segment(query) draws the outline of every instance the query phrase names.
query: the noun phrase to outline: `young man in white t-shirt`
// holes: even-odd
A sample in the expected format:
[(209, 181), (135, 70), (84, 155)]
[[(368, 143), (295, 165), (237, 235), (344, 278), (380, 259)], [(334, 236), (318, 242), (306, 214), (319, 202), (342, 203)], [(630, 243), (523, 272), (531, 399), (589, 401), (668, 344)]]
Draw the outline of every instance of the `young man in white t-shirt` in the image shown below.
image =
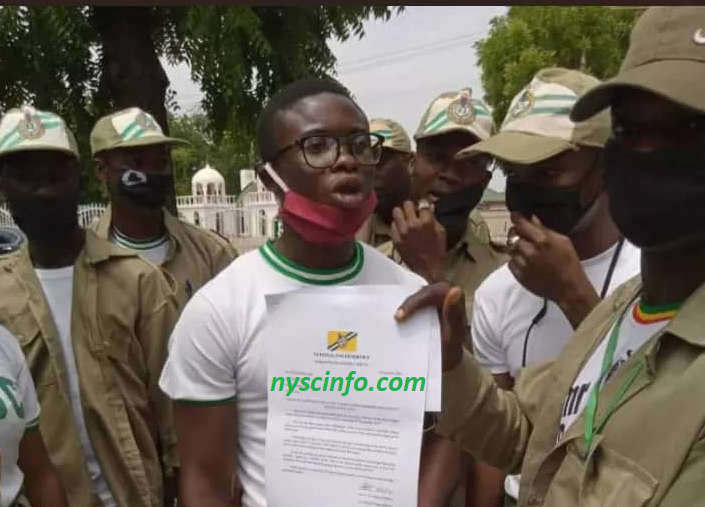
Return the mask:
[(33, 381), (23, 354), (16, 340), (4, 326), (0, 327), (0, 507), (10, 507), (15, 505), (22, 491), (31, 502), (33, 507), (68, 507), (64, 490), (48, 456), (39, 428), (39, 417), (40, 409)]
[(374, 209), (373, 174), (381, 153), (382, 137), (370, 133), (367, 118), (342, 86), (329, 80), (300, 80), (278, 92), (263, 110), (258, 127), (258, 143), (264, 166), (260, 168), (260, 177), (282, 202), (280, 215), (285, 225), (280, 238), (240, 257), (194, 295), (185, 308), (171, 338), (169, 357), (159, 384), (174, 401), (181, 467), (181, 502), (202, 507), (223, 507), (232, 505), (230, 485), (237, 454), (238, 475), (242, 486), (242, 506), (265, 507), (265, 443), (267, 412), (267, 378), (266, 347), (261, 332), (267, 316), (264, 296), (312, 286), (386, 284), (408, 285), (410, 293), (424, 285), (424, 281), (369, 246), (355, 242), (355, 234)]
[[(599, 301), (620, 285), (640, 272), (640, 251), (622, 238), (610, 216), (602, 181), (601, 151), (610, 134), (610, 118), (606, 113), (581, 124), (574, 124), (568, 116), (571, 107), (583, 93), (599, 83), (597, 79), (577, 71), (552, 68), (542, 70), (513, 100), (500, 132), (488, 140), (473, 146), (460, 155), (490, 154), (495, 157), (507, 176), (506, 199), (514, 224), (510, 239), (511, 260), (488, 277), (475, 292), (471, 330), (473, 350), (479, 362), (491, 371), (500, 387), (511, 388), (521, 368), (530, 364), (554, 360), (572, 337), (574, 329)], [(505, 481), (503, 473), (477, 462), (471, 474), (474, 507), (501, 507), (505, 490), (509, 502), (518, 498), (519, 476), (508, 476)]]

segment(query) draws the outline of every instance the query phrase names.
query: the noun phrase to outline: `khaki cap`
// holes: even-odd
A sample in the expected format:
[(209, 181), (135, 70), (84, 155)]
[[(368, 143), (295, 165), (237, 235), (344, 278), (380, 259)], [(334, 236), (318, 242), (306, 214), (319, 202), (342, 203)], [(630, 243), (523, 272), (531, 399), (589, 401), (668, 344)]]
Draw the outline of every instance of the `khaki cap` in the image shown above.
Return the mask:
[(411, 145), (409, 136), (400, 124), (394, 120), (388, 119), (375, 118), (370, 121), (370, 132), (384, 137), (383, 147), (404, 153), (411, 153)]
[(25, 151), (60, 151), (80, 159), (78, 147), (74, 135), (67, 127), (65, 121), (55, 113), (38, 110), (31, 106), (23, 106), (9, 110), (0, 120), (0, 156), (10, 153)]
[(701, 6), (650, 7), (638, 20), (631, 33), (629, 48), (617, 76), (592, 90), (578, 101), (570, 116), (577, 121), (590, 117), (611, 105), (615, 91), (626, 88), (639, 89), (653, 93), (686, 107), (705, 113), (705, 94), (702, 87), (705, 82), (705, 7)]
[(188, 144), (187, 141), (165, 136), (161, 128), (152, 115), (136, 107), (132, 107), (103, 117), (98, 120), (90, 134), (90, 140), (91, 150), (93, 155), (101, 151), (114, 149), (164, 144)]
[(472, 97), (472, 90), (468, 88), (457, 92), (447, 92), (440, 95), (432, 102), (426, 111), (414, 136), (416, 140), (432, 137), (454, 131), (469, 132), (481, 140), (489, 138), (494, 132), (495, 128), (491, 113), (487, 105), (480, 100)]
[(611, 133), (611, 120), (607, 111), (583, 123), (574, 123), (568, 115), (579, 97), (600, 83), (596, 78), (578, 71), (561, 68), (548, 68), (539, 71), (528, 85), (513, 98), (506, 117), (498, 134), (486, 140), (475, 144), (459, 152), (457, 158), (471, 157), (481, 153), (486, 153), (505, 161), (520, 164), (533, 164), (547, 159), (569, 150), (577, 150), (580, 146), (603, 148)]

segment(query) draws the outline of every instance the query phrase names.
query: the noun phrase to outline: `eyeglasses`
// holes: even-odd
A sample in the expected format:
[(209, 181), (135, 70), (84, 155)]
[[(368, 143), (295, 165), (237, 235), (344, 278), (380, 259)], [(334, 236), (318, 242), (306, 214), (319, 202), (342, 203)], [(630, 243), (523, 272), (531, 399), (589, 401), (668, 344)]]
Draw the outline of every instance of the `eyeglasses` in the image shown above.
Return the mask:
[(314, 169), (325, 169), (334, 165), (339, 158), (341, 149), (341, 141), (345, 142), (353, 158), (362, 165), (376, 165), (380, 161), (384, 139), (381, 135), (368, 133), (356, 133), (348, 136), (340, 137), (318, 135), (306, 136), (279, 150), (274, 158), (278, 157), (287, 150), (295, 146), (299, 147), (307, 164)]

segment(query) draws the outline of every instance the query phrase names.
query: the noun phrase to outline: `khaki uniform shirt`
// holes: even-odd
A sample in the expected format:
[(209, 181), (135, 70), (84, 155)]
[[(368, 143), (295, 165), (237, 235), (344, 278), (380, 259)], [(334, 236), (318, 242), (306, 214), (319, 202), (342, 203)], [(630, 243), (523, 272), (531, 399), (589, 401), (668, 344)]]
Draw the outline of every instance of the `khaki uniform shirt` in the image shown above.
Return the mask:
[(512, 392), (499, 389), (490, 374), (467, 352), (459, 365), (443, 375), (442, 410), (436, 431), (452, 438), (477, 458), (510, 473), (522, 473), (518, 506), (680, 507), (705, 505), (705, 312), (705, 283), (685, 302), (674, 319), (625, 362), (601, 389), (595, 420), (600, 421), (635, 365), (645, 360), (645, 366), (621, 399), (585, 457), (585, 413), (579, 417), (556, 445), (561, 414), (568, 391), (586, 362), (617, 319), (642, 290), (638, 276), (620, 287), (583, 321), (570, 343), (554, 362), (530, 367), (522, 371)]
[[(86, 242), (74, 265), (71, 333), (87, 430), (98, 461), (117, 504), (123, 507), (163, 507), (162, 476), (176, 466), (175, 438), (170, 400), (159, 390), (158, 381), (167, 353), (168, 338), (177, 317), (177, 309), (173, 285), (162, 272), (138, 256), (86, 231)], [(70, 507), (94, 507), (100, 505), (87, 469), (69, 398), (67, 372), (57, 329), (25, 246), (16, 252), (0, 257), (0, 322), (19, 340), (32, 374), (41, 407), (40, 430), (52, 461), (66, 490)]]
[(370, 245), (376, 248), (392, 240), (391, 227), (384, 222), (377, 214), (373, 214), (366, 222), (356, 236), (358, 240)]
[[(443, 273), (447, 281), (462, 288), (466, 295), (467, 316), (471, 316), (471, 308), (475, 291), (488, 275), (507, 261), (507, 257), (496, 249), (490, 242), (489, 228), (483, 220), (471, 214), (465, 234), (457, 244), (447, 251), (444, 261)], [(377, 249), (397, 262), (402, 263), (401, 257), (394, 247), (392, 242), (388, 242)]]
[[(236, 248), (224, 238), (206, 229), (183, 222), (166, 211), (163, 211), (164, 221), (170, 244), (166, 258), (161, 267), (174, 278), (177, 284), (177, 296), (179, 308), (183, 308), (187, 300), (202, 286), (232, 262), (237, 256)], [(108, 207), (97, 223), (93, 225), (93, 229), (100, 238), (109, 239), (111, 222), (111, 208)]]

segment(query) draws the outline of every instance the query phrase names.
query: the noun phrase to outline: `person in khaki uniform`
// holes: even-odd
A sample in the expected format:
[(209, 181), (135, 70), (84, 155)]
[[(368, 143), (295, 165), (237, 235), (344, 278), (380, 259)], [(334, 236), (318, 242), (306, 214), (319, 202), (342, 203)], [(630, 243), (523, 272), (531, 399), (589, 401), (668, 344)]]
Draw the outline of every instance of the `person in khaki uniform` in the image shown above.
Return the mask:
[[(393, 212), (394, 218), (392, 229), (393, 241), (379, 247), (381, 251), (396, 261), (404, 264), (430, 282), (447, 279), (472, 294), (485, 278), (507, 260), (491, 243), (488, 226), (475, 208), (480, 201), (491, 177), (488, 169), (490, 158), (484, 155), (460, 160), (455, 157), (461, 150), (491, 136), (494, 131), (494, 125), (488, 108), (483, 102), (472, 97), (471, 90), (465, 89), (458, 92), (446, 92), (434, 99), (422, 118), (415, 136), (417, 148), (412, 175), (412, 197), (433, 206), (435, 212), (418, 215), (415, 202), (407, 201)], [(427, 430), (423, 444), (427, 458), (422, 461), (419, 494), (419, 507), (459, 507), (464, 504), (465, 494), (464, 478), (469, 461), (454, 444)], [(440, 240), (422, 233), (428, 222), (444, 236)], [(467, 312), (471, 313), (471, 299), (467, 300)], [(430, 431), (431, 421), (427, 419), (425, 427)]]
[(163, 208), (172, 179), (171, 163), (169, 154), (170, 146), (184, 141), (166, 137), (152, 116), (138, 108), (129, 108), (99, 119), (92, 131), (90, 139), (97, 177), (105, 184), (112, 204), (92, 229), (100, 238), (109, 239), (122, 247), (136, 251), (169, 273), (177, 281), (177, 295), (180, 307), (203, 285), (230, 263), (237, 255), (235, 249), (226, 239), (211, 231), (184, 222), (174, 217)]
[[(555, 359), (571, 338), (573, 331), (600, 300), (640, 271), (640, 250), (622, 238), (610, 215), (600, 159), (604, 145), (611, 134), (610, 111), (605, 111), (586, 122), (576, 123), (569, 120), (569, 110), (581, 95), (600, 83), (596, 78), (575, 70), (560, 68), (541, 69), (514, 98), (499, 133), (460, 152), (459, 157), (486, 153), (493, 156), (507, 177), (506, 200), (514, 226), (510, 232), (510, 261), (490, 275), (478, 288), (473, 299), (473, 314), (471, 323), (472, 349), (480, 364), (489, 369), (500, 387), (511, 388), (520, 370), (527, 365)], [(506, 496), (516, 500), (519, 476), (509, 476), (476, 461), (471, 469), (468, 504), (473, 507), (502, 507)]]
[(0, 185), (14, 220), (28, 240), (19, 250), (0, 257), (0, 323), (16, 337), (28, 362), (41, 406), (40, 430), (72, 507), (159, 507), (172, 504), (164, 496), (164, 476), (169, 477), (177, 463), (171, 401), (158, 389), (157, 382), (166, 357), (168, 336), (178, 316), (174, 287), (159, 269), (135, 254), (80, 228), (76, 219), (81, 180), (77, 146), (64, 121), (55, 114), (26, 107), (9, 111), (0, 122)]
[[(445, 279), (460, 285), (470, 294), (493, 271), (508, 259), (491, 244), (488, 226), (476, 208), (491, 177), (488, 167), (490, 158), (484, 155), (456, 160), (457, 153), (468, 146), (490, 137), (494, 131), (494, 125), (488, 108), (483, 102), (472, 97), (471, 89), (444, 93), (433, 101), (425, 113), (414, 136), (417, 144), (417, 152), (412, 173), (412, 193), (415, 199), (426, 199), (433, 204), (435, 220), (445, 229), (446, 238), (443, 244), (428, 244), (422, 237), (417, 241), (414, 231), (420, 224), (412, 202), (405, 203), (395, 211), (392, 229), (396, 234), (394, 241), (380, 246), (380, 250), (398, 262), (403, 262), (412, 270), (430, 281)], [(442, 259), (442, 265), (430, 265), (426, 259), (433, 257), (426, 252), (439, 253), (433, 258)]]
[(374, 181), (377, 198), (377, 205), (374, 213), (361, 229), (357, 236), (359, 240), (376, 247), (391, 241), (392, 210), (409, 198), (411, 189), (411, 177), (410, 173), (413, 161), (410, 139), (400, 124), (391, 119), (371, 119), (370, 124), (370, 131), (383, 137), (382, 157), (376, 169)]
[(643, 14), (632, 31), (629, 49), (617, 76), (583, 95), (571, 110), (572, 121), (583, 121), (611, 107), (613, 135), (604, 147), (605, 184), (614, 221), (627, 240), (641, 248), (642, 274), (621, 286), (585, 318), (558, 359), (525, 369), (511, 392), (500, 389), (472, 355), (462, 349), (468, 334), (460, 289), (441, 282), (425, 288), (403, 303), (396, 317), (402, 320), (426, 305), (441, 309), (443, 354), (443, 409), (438, 418), (438, 431), (449, 436), (479, 459), (510, 473), (521, 473), (518, 506), (678, 507), (704, 505), (703, 476), (705, 469), (705, 314), (705, 171), (705, 94), (701, 93), (705, 72), (705, 7), (652, 7)]

